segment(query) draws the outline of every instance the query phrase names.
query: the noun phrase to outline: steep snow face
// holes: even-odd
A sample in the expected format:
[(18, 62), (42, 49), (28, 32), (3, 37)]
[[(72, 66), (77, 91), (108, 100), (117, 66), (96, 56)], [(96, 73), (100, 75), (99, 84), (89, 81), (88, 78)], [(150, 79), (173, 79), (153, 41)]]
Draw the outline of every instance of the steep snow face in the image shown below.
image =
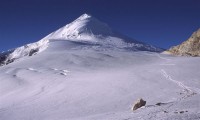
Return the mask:
[(0, 63), (1, 65), (8, 64), (16, 60), (25, 56), (31, 56), (35, 54), (39, 53), (43, 51), (48, 47), (48, 43), (51, 41), (64, 41), (62, 40), (69, 41), (73, 41), (81, 43), (85, 43), (86, 42), (91, 44), (95, 46), (97, 45), (101, 46), (102, 49), (106, 48), (115, 49), (119, 49), (135, 51), (141, 50), (143, 51), (147, 51), (158, 52), (162, 50), (160, 49), (155, 47), (132, 39), (118, 33), (114, 31), (106, 24), (87, 14), (84, 14), (71, 23), (67, 25), (48, 35), (39, 41), (35, 43), (30, 44), (17, 48), (6, 53), (7, 54), (3, 53), (0, 55)]
[(110, 27), (106, 24), (89, 15), (85, 14), (84, 14), (78, 18), (74, 21), (72, 23), (68, 24), (67, 25), (52, 33), (46, 37), (44, 38), (47, 39), (63, 39), (61, 40), (70, 39), (82, 39), (80, 40), (89, 39), (93, 39), (94, 36), (112, 36), (113, 34), (113, 33)]
[(89, 42), (93, 44), (99, 44), (103, 46), (107, 46), (114, 47), (123, 48), (127, 49), (136, 50), (150, 51), (157, 52), (162, 50), (153, 46), (143, 43), (127, 37), (111, 29), (107, 24), (100, 21), (94, 17), (91, 17), (93, 16), (86, 14), (84, 14), (71, 23), (50, 34), (44, 38), (42, 39), (55, 40), (65, 40), (83, 42)]

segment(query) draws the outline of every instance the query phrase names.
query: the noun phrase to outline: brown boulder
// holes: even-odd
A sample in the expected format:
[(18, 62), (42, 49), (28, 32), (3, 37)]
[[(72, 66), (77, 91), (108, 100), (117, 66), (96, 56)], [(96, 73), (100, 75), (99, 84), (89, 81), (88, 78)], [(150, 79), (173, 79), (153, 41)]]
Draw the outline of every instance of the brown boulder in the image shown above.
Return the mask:
[(141, 98), (137, 100), (133, 106), (132, 110), (134, 111), (138, 109), (138, 108), (142, 108), (141, 107), (146, 105), (146, 101), (145, 101)]

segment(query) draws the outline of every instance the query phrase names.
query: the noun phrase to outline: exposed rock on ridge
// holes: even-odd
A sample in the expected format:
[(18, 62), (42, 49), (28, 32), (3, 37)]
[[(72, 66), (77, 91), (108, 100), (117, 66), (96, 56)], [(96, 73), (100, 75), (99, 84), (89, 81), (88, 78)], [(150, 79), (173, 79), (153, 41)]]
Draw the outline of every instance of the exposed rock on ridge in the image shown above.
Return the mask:
[(183, 42), (182, 44), (172, 47), (167, 51), (165, 52), (169, 52), (171, 54), (185, 56), (200, 56), (200, 29), (198, 30), (192, 34), (192, 35), (188, 40)]

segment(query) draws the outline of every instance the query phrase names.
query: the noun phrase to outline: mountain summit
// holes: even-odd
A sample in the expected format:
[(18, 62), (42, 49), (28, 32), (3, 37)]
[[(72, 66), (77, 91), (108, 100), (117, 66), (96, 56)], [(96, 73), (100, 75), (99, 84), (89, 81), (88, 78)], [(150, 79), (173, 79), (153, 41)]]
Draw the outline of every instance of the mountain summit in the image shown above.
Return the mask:
[[(63, 44), (66, 44), (66, 42), (74, 42), (79, 43), (75, 45), (79, 45), (83, 43), (87, 43), (89, 45), (86, 47), (91, 46), (95, 46), (96, 48), (95, 50), (107, 50), (123, 50), (140, 51), (144, 51), (159, 52), (162, 50), (151, 45), (134, 40), (126, 36), (112, 30), (107, 24), (102, 22), (88, 14), (84, 14), (72, 22), (59, 29), (54, 32), (51, 33), (39, 41), (35, 43), (28, 44), (26, 45), (0, 54), (0, 65), (3, 65), (8, 64), (16, 60), (25, 56), (31, 56), (41, 52), (45, 50), (50, 46), (54, 45), (55, 46), (52, 42), (61, 41), (67, 41)], [(58, 49), (62, 45), (57, 45), (59, 46), (53, 47)], [(68, 43), (66, 46), (70, 47)]]
[(113, 35), (113, 33), (110, 27), (106, 24), (98, 20), (90, 15), (86, 14), (84, 14), (82, 15), (74, 21), (72, 23), (68, 24), (65, 26), (52, 33), (46, 37), (44, 38), (47, 39), (60, 39), (64, 40), (65, 39), (83, 39), (92, 39), (92, 36), (109, 36)]
[(179, 45), (175, 46), (171, 48), (167, 51), (165, 51), (175, 55), (188, 56), (200, 56), (200, 29), (197, 29), (199, 30), (195, 31), (187, 41), (185, 41)]

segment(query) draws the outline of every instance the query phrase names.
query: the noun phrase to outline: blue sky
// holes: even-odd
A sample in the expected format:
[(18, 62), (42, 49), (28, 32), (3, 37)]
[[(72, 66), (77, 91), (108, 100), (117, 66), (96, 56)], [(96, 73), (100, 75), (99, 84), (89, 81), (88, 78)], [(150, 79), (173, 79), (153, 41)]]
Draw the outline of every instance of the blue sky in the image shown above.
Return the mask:
[(176, 45), (184, 41), (195, 31), (200, 27), (200, 0), (0, 0), (0, 51), (11, 49), (28, 43), (35, 42), (46, 36), (46, 35), (71, 22), (82, 14), (85, 13), (91, 14), (93, 16), (106, 23), (111, 27), (116, 30), (124, 34), (137, 40), (141, 41), (164, 48), (168, 48), (172, 46)]

